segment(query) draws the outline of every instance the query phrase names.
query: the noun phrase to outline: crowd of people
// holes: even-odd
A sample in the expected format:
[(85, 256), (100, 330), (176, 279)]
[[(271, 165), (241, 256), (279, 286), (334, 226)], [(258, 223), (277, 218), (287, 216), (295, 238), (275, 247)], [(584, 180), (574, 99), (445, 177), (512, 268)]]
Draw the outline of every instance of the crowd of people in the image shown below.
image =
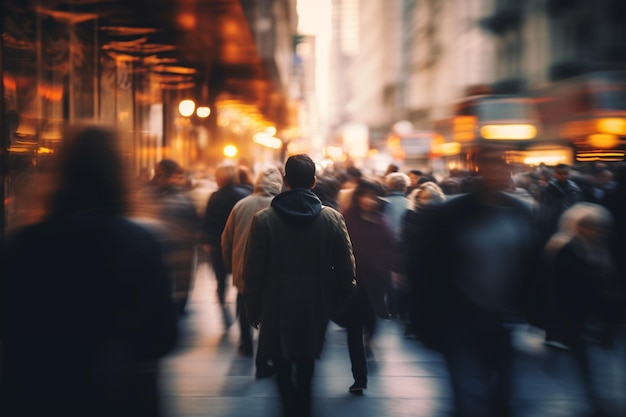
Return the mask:
[[(483, 147), (478, 155), (476, 172), (455, 172), (441, 180), (415, 169), (404, 173), (394, 164), (382, 175), (364, 175), (356, 166), (321, 172), (308, 155), (292, 155), (285, 164), (262, 167), (255, 177), (249, 167), (225, 163), (215, 167), (216, 187), (200, 210), (190, 197), (184, 169), (170, 158), (159, 162), (153, 177), (131, 191), (114, 132), (90, 125), (69, 135), (59, 156), (55, 186), (45, 219), (12, 235), (2, 253), (7, 273), (2, 283), (2, 414), (31, 416), (58, 412), (64, 415), (159, 415), (157, 378), (159, 359), (175, 348), (177, 336), (176, 316), (185, 314), (199, 256), (205, 254), (212, 267), (225, 331), (235, 322), (227, 302), (229, 284), (237, 289), (236, 312), (240, 336), (239, 355), (255, 357), (256, 378), (276, 377), (285, 417), (312, 416), (311, 384), (316, 360), (323, 350), (325, 330), (331, 320), (345, 329), (353, 383), (347, 391), (360, 396), (368, 386), (368, 358), (375, 355), (376, 322), (396, 319), (403, 323), (406, 335), (441, 353), (447, 362), (457, 416), (504, 417), (513, 415), (510, 405), (513, 373), (512, 323), (528, 323), (543, 330), (548, 348), (575, 353), (590, 405), (601, 416), (603, 406), (594, 389), (587, 352), (590, 336), (603, 346), (612, 344), (624, 324), (626, 283), (625, 245), (626, 171), (621, 165), (597, 164), (579, 169), (563, 164), (514, 172), (498, 146)], [(23, 309), (21, 296), (31, 287), (40, 288), (29, 302), (35, 308)]]

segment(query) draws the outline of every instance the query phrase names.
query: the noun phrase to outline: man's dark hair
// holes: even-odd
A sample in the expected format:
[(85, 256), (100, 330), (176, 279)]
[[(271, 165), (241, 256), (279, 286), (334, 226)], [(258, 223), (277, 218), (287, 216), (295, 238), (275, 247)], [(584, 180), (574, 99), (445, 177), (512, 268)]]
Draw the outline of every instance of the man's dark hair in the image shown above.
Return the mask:
[(285, 164), (285, 181), (290, 188), (305, 188), (309, 189), (313, 186), (315, 179), (315, 175), (316, 169), (315, 164), (309, 156), (305, 154), (299, 154), (289, 157)]
[(165, 179), (169, 179), (171, 177), (175, 174), (182, 172), (182, 168), (180, 167), (178, 163), (173, 160), (169, 159), (162, 159), (158, 164), (158, 175)]
[(347, 175), (351, 178), (357, 179), (362, 177), (362, 173), (360, 169), (354, 166), (349, 166), (346, 170)]

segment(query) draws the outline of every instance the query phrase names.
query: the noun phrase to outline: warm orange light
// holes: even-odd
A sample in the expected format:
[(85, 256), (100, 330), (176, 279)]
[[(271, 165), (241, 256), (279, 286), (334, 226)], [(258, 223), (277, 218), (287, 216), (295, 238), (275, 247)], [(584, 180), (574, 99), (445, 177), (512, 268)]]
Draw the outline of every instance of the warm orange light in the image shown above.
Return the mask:
[(209, 107), (205, 106), (199, 106), (196, 111), (196, 115), (201, 118), (205, 118), (209, 116), (211, 112), (211, 110)]
[(599, 151), (582, 152), (576, 153), (576, 160), (581, 162), (600, 161), (607, 161), (605, 162), (614, 161), (623, 161), (625, 158), (626, 152), (619, 150), (608, 150), (610, 151), (597, 152)]
[(183, 29), (188, 30), (192, 30), (196, 28), (196, 16), (192, 13), (181, 13), (177, 18), (179, 24)]
[(596, 125), (597, 129), (600, 133), (616, 135), (626, 135), (626, 119), (614, 117), (615, 118), (601, 118), (596, 121)]
[(195, 68), (176, 65), (158, 65), (152, 68), (153, 72), (158, 73), (163, 73), (183, 75), (192, 75), (197, 73), (197, 70)]
[(431, 144), (440, 144), (445, 143), (445, 139), (442, 134), (438, 133), (435, 133), (432, 135)]
[(229, 158), (232, 158), (236, 156), (238, 152), (238, 150), (236, 146), (232, 145), (226, 145), (223, 151), (225, 156)]
[(571, 164), (572, 160), (572, 151), (568, 149), (538, 149), (534, 150), (529, 150), (521, 153), (523, 158), (521, 162), (527, 165), (537, 166), (543, 163), (544, 164), (550, 166), (554, 166), (560, 163)]
[(603, 149), (615, 147), (619, 142), (619, 137), (613, 134), (601, 133), (598, 133), (587, 136), (587, 139), (590, 145), (594, 147)]
[(181, 115), (185, 117), (187, 117), (191, 116), (194, 112), (195, 108), (195, 104), (193, 100), (186, 99), (181, 101), (178, 108)]
[(258, 132), (253, 137), (253, 141), (258, 144), (272, 149), (280, 149), (283, 143), (280, 139), (272, 136), (264, 132)]
[(326, 149), (326, 153), (328, 157), (334, 160), (336, 160), (341, 157), (343, 153), (343, 149), (341, 147), (335, 146), (327, 146)]
[(527, 140), (535, 138), (537, 133), (536, 127), (530, 124), (505, 124), (503, 125), (485, 125), (480, 129), (481, 135), (484, 139), (495, 140)]
[(432, 143), (432, 153), (437, 155), (444, 156), (451, 156), (460, 154), (461, 150), (461, 144), (458, 142), (448, 142), (444, 143)]
[(463, 142), (467, 142), (475, 139), (475, 131), (477, 124), (477, 120), (475, 116), (457, 116), (453, 118), (453, 137), (454, 141)]
[(400, 137), (394, 134), (387, 136), (387, 148), (393, 150), (401, 148), (401, 141)]

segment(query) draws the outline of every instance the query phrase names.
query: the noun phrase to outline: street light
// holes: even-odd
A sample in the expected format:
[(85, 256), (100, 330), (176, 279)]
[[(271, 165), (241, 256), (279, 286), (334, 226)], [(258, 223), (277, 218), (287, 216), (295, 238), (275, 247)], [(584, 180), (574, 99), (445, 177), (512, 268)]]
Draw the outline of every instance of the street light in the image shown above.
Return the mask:
[(209, 107), (205, 106), (199, 106), (196, 111), (196, 115), (200, 118), (205, 118), (209, 116), (211, 112), (211, 110)]
[(194, 112), (195, 108), (195, 103), (194, 101), (189, 99), (185, 99), (180, 102), (178, 107), (179, 111), (179, 112), (183, 117), (187, 117), (191, 116)]
[(229, 158), (232, 158), (236, 156), (238, 152), (238, 150), (236, 146), (232, 145), (226, 145), (223, 151), (225, 156)]

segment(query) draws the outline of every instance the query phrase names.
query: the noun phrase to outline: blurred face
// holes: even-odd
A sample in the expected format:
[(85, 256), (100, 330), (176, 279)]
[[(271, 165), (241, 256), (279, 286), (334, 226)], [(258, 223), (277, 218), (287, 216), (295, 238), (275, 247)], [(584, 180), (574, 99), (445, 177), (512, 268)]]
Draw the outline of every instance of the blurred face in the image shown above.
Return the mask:
[(412, 186), (416, 186), (417, 185), (420, 178), (420, 176), (413, 173), (409, 173), (408, 175), (410, 180), (410, 182)]
[(489, 190), (505, 190), (510, 188), (511, 178), (511, 172), (509, 167), (503, 159), (498, 155), (494, 155), (483, 159), (480, 163), (479, 170), (482, 182), (485, 188)]
[(554, 171), (554, 178), (559, 182), (564, 182), (570, 177), (570, 173), (568, 169), (563, 169), (559, 168)]
[(428, 205), (431, 199), (431, 196), (429, 190), (425, 189), (423, 189), (418, 192), (415, 200), (418, 207), (423, 207)]
[(603, 186), (604, 186), (613, 180), (613, 173), (609, 171), (602, 171), (598, 176), (597, 181), (598, 185), (602, 187)]
[(162, 187), (166, 186), (169, 182), (169, 179), (165, 174), (162, 169), (161, 169), (157, 167), (154, 178), (158, 186)]
[(174, 185), (179, 186), (184, 186), (186, 182), (186, 179), (184, 173), (180, 172), (181, 173), (175, 173), (170, 177), (169, 182)]
[(374, 192), (368, 191), (361, 195), (357, 199), (357, 204), (360, 209), (366, 212), (375, 212), (378, 208), (380, 203), (377, 195)]

